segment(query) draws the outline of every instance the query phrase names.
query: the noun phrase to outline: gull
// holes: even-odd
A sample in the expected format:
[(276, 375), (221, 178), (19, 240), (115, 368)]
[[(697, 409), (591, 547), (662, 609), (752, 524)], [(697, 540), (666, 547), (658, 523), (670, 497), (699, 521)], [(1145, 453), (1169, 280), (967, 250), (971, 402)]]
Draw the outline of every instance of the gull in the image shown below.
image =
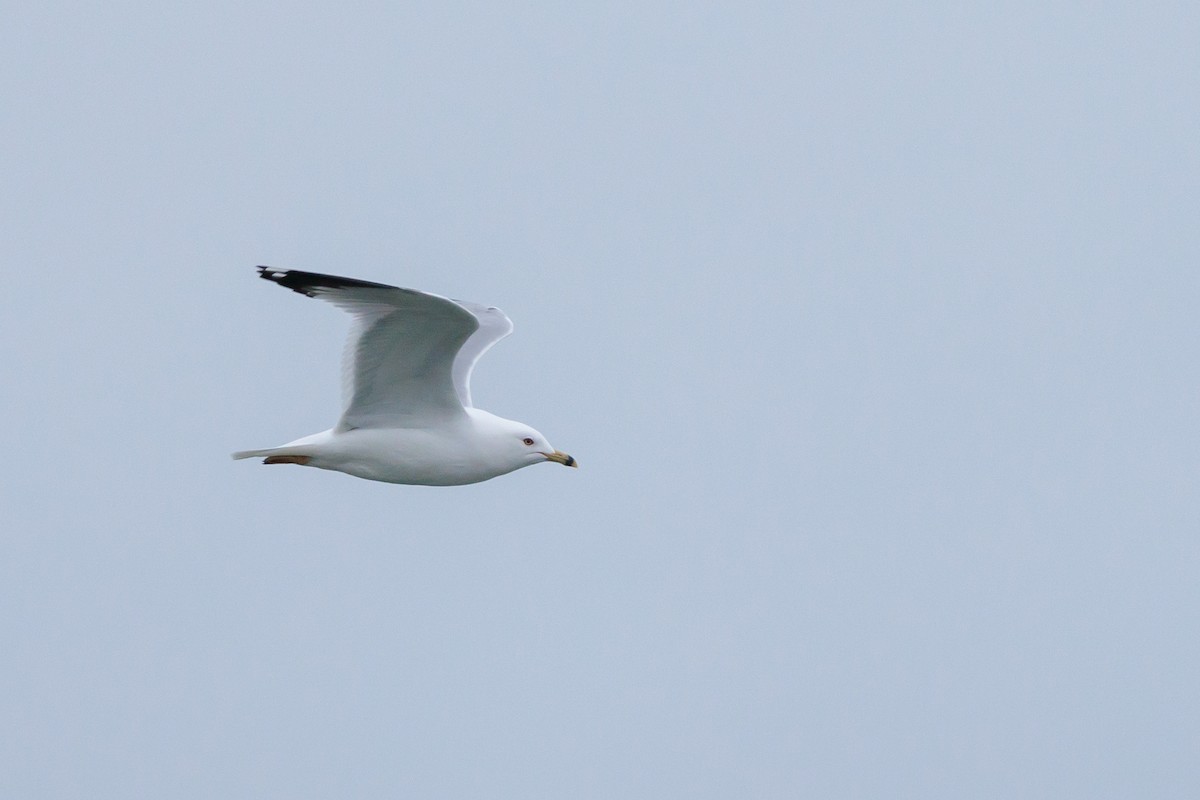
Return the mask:
[(513, 331), (511, 320), (497, 308), (453, 300), (430, 293), (344, 277), (259, 266), (260, 277), (307, 296), (328, 301), (353, 315), (354, 323), (344, 361), (345, 410), (335, 427), (273, 448), (234, 452), (233, 459), (264, 457), (263, 464), (295, 464), (342, 472), (356, 477), (389, 483), (448, 486), (481, 482), (533, 464), (552, 462), (575, 468), (575, 458), (552, 447), (541, 433), (525, 424), (500, 417), (474, 407), (469, 386), (472, 369), (482, 354)]

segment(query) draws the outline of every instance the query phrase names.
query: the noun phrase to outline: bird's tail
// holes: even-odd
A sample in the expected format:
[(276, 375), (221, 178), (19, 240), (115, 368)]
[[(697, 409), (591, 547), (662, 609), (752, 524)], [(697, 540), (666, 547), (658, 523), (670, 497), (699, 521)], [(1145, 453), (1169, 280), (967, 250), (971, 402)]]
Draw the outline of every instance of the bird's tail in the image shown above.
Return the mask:
[(278, 448), (271, 448), (267, 449), (239, 451), (232, 453), (231, 456), (234, 460), (238, 460), (257, 457), (268, 457), (274, 454)]
[(330, 438), (331, 431), (326, 431), (304, 437), (280, 446), (262, 449), (239, 451), (231, 454), (232, 458), (236, 460), (259, 457), (265, 458), (264, 463), (269, 464), (290, 463), (307, 464), (314, 456), (314, 447), (318, 447)]

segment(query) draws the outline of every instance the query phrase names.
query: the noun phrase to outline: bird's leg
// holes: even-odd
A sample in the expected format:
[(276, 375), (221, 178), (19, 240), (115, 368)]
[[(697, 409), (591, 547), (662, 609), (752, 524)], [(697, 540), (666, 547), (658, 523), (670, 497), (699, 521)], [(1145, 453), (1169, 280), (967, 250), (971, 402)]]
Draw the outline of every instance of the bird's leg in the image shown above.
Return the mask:
[(277, 455), (275, 456), (270, 456), (264, 459), (263, 464), (290, 464), (307, 465), (311, 460), (311, 456), (301, 455)]

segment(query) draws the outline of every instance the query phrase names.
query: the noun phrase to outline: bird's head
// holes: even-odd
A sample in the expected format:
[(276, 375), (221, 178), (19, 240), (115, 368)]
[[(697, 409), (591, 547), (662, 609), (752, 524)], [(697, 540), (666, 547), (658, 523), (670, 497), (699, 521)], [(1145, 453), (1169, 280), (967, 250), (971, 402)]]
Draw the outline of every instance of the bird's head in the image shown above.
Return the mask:
[(530, 428), (519, 432), (519, 445), (524, 457), (531, 460), (535, 463), (541, 461), (551, 461), (570, 467), (577, 467), (577, 463), (573, 457), (563, 452), (553, 448), (542, 434)]
[(552, 447), (544, 435), (527, 425), (509, 420), (503, 420), (503, 424), (496, 433), (501, 439), (505, 451), (510, 454), (513, 461), (521, 467), (548, 461), (557, 463), (570, 467), (577, 467), (577, 462), (573, 457)]

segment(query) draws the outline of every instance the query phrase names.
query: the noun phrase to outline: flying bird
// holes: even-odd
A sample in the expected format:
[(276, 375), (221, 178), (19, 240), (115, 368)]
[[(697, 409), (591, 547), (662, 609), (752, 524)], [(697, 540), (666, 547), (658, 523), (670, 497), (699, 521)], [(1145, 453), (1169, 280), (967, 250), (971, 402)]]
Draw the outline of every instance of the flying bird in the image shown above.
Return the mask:
[(273, 448), (234, 452), (233, 459), (264, 457), (263, 464), (296, 464), (343, 472), (356, 477), (399, 484), (460, 485), (484, 481), (533, 464), (552, 462), (575, 468), (575, 458), (552, 447), (543, 435), (526, 424), (499, 417), (473, 406), (469, 384), (473, 367), (483, 353), (512, 332), (512, 323), (500, 309), (450, 299), (419, 291), (349, 278), (259, 266), (260, 277), (307, 296), (326, 300), (353, 315), (354, 324), (344, 361), (345, 410), (335, 427)]

